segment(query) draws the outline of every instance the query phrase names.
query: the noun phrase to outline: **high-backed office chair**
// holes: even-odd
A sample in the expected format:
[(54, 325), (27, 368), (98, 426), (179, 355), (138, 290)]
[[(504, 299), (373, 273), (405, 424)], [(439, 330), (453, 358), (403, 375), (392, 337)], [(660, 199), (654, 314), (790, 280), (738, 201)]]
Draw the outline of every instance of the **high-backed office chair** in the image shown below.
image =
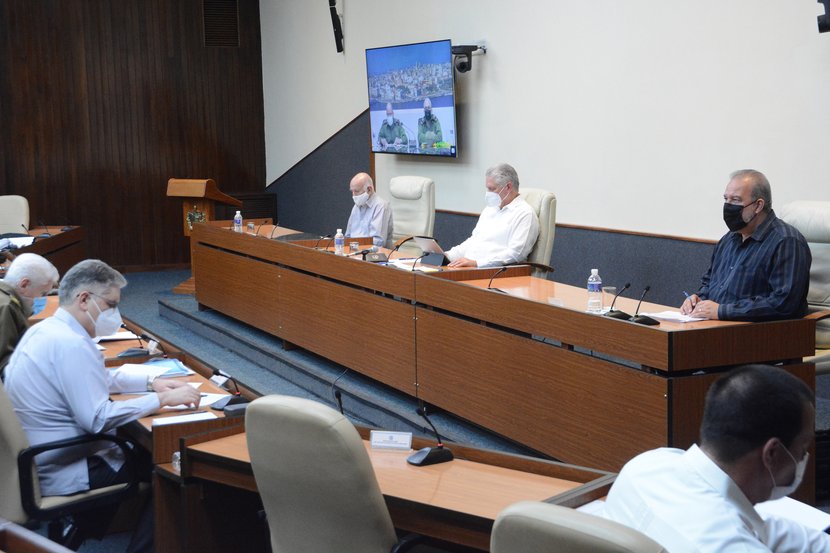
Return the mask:
[(29, 229), (29, 204), (25, 197), (14, 195), (2, 195), (0, 198), (0, 234), (9, 233), (25, 233), (24, 228)]
[[(830, 201), (796, 201), (783, 206), (780, 213), (781, 218), (798, 229), (805, 237), (810, 247), (812, 258), (808, 296), (808, 309), (811, 315), (830, 310)], [(812, 359), (816, 364), (816, 372), (830, 372), (830, 320), (817, 321), (816, 334), (816, 357)]]
[(398, 545), (397, 537), (363, 442), (351, 422), (338, 412), (320, 403), (297, 397), (272, 395), (259, 398), (251, 403), (246, 412), (247, 441), (254, 474), (267, 516), (273, 553), (387, 553), (391, 551), (403, 551), (415, 542), (410, 540)]
[(539, 235), (528, 257), (528, 261), (546, 265), (550, 265), (555, 232), (556, 212), (556, 196), (551, 192), (539, 189), (520, 187), (520, 194), (533, 209), (539, 220)]
[(666, 550), (661, 545), (637, 531), (615, 522), (568, 508), (540, 502), (524, 501), (509, 506), (500, 513), (495, 522), (491, 536), (490, 549), (491, 553), (662, 553)]
[(63, 525), (59, 518), (108, 505), (117, 505), (137, 490), (137, 481), (115, 485), (69, 496), (41, 496), (39, 483), (33, 461), (35, 455), (47, 451), (75, 446), (92, 442), (108, 441), (115, 442), (124, 450), (129, 464), (133, 466), (132, 452), (125, 440), (106, 434), (92, 434), (31, 447), (2, 384), (0, 382), (0, 517), (18, 524), (24, 524), (30, 520), (49, 521), (49, 539), (61, 543)]
[[(393, 215), (393, 224), (392, 235), (386, 243), (390, 246), (406, 236), (433, 236), (435, 216), (434, 181), (428, 177), (410, 176), (398, 176), (390, 179), (390, 204)], [(402, 249), (415, 247), (408, 243)]]

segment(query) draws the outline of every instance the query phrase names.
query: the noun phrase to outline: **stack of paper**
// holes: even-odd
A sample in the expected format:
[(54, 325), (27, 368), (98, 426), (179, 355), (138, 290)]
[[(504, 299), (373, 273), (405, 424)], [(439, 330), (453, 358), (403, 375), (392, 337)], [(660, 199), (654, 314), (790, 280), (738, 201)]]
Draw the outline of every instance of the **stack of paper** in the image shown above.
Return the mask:
[(161, 359), (159, 360), (152, 360), (144, 364), (132, 364), (128, 363), (120, 366), (119, 370), (127, 374), (132, 374), (152, 377), (153, 378), (161, 377), (166, 378), (186, 376), (195, 372), (185, 366), (177, 359)]
[(641, 313), (644, 315), (657, 319), (681, 323), (701, 321), (706, 319), (684, 315), (678, 311), (662, 311), (664, 312), (652, 313)]

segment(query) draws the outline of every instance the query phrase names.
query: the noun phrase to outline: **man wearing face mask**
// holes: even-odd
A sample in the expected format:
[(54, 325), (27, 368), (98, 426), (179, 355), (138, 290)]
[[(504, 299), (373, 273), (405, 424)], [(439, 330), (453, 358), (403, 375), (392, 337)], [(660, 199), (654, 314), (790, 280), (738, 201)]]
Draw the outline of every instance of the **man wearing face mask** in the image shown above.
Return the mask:
[[(16, 348), (6, 369), (6, 390), (31, 445), (71, 438), (89, 433), (112, 432), (119, 426), (155, 412), (163, 406), (199, 405), (200, 393), (187, 383), (165, 379), (150, 380), (144, 377), (107, 369), (93, 339), (116, 332), (122, 323), (118, 306), (126, 281), (122, 275), (100, 260), (85, 260), (72, 267), (61, 280), (59, 291), (59, 308), (55, 315), (32, 327), (24, 336)], [(121, 450), (113, 445), (92, 444), (84, 451), (57, 450), (39, 455), (36, 460), (42, 492), (47, 495), (68, 495), (125, 481), (126, 476)], [(128, 551), (147, 550), (153, 532), (137, 532)], [(110, 394), (120, 392), (155, 392), (124, 401), (109, 401)], [(102, 521), (103, 513), (84, 522), (89, 525)], [(104, 531), (98, 526), (84, 532)], [(151, 514), (141, 519), (151, 522)]]
[(421, 149), (432, 148), (434, 143), (443, 141), (442, 131), (440, 122), (437, 117), (433, 114), (431, 100), (426, 97), (423, 104), (424, 112), (424, 116), (418, 120), (418, 142)]
[(730, 231), (716, 244), (710, 267), (701, 280), (702, 284), (698, 292), (687, 298), (680, 308), (682, 313), (707, 319), (758, 321), (800, 318), (806, 314), (811, 256), (808, 244), (800, 232), (777, 217), (772, 209), (770, 184), (763, 174), (754, 170), (741, 170), (732, 174), (724, 195), (723, 217)]
[(644, 533), (673, 553), (738, 551), (749, 552), (830, 552), (830, 536), (786, 519), (761, 516), (753, 505), (769, 500), (781, 498), (795, 491), (801, 482), (809, 458), (808, 451), (814, 439), (815, 406), (813, 392), (801, 381), (777, 366), (750, 365), (736, 369), (712, 384), (706, 397), (699, 444), (686, 449), (661, 448), (640, 454), (625, 465), (610, 490), (605, 506), (605, 516)]
[(535, 212), (519, 194), (519, 180), (516, 170), (508, 164), (504, 163), (487, 169), (485, 177), (485, 208), (482, 212), (470, 238), (445, 253), (450, 260), (449, 267), (483, 267), (496, 266), (525, 261), (537, 239), (539, 232), (539, 223)]
[(386, 104), (386, 116), (380, 129), (378, 135), (378, 142), (384, 151), (389, 145), (398, 146), (408, 144), (408, 139), (404, 128), (400, 120), (395, 118), (391, 102)]
[(349, 188), (355, 205), (352, 209), (347, 225), (345, 237), (373, 237), (374, 244), (381, 245), (386, 243), (392, 228), (392, 210), (390, 204), (376, 194), (371, 176), (366, 173), (357, 173), (350, 182)]
[(48, 260), (36, 254), (24, 253), (15, 258), (7, 270), (5, 277), (0, 283), (0, 378), (4, 377), (4, 371), (12, 353), (28, 326), (28, 318), (40, 312), (45, 305), (45, 295), (58, 284), (58, 271)]

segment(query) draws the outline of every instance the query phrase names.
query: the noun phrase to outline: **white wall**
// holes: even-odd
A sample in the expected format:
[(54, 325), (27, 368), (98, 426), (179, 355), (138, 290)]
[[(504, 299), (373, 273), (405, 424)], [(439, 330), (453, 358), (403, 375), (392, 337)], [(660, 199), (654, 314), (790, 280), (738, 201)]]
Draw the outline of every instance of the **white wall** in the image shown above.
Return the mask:
[(749, 167), (764, 171), (772, 182), (775, 206), (796, 199), (830, 199), (830, 34), (818, 34), (815, 17), (823, 11), (817, 2), (785, 0), (545, 0), (422, 0), (416, 3), (374, 0), (337, 0), (344, 13), (345, 53), (336, 54), (326, 3), (307, 0), (261, 0), (267, 177), (269, 184), (367, 108), (364, 48), (448, 38), (456, 45), (486, 39), (489, 53), (474, 58), (473, 72), (456, 75), (460, 156), (457, 160), (413, 159), (401, 156), (376, 155), (376, 172), (381, 193), (394, 174), (420, 174), (436, 179), (437, 208), (478, 213), (483, 205), (483, 171), (495, 162), (508, 161), (518, 169), (522, 185), (550, 189), (558, 195), (558, 222), (702, 238), (718, 238), (725, 229), (720, 217), (721, 197), (730, 170)]

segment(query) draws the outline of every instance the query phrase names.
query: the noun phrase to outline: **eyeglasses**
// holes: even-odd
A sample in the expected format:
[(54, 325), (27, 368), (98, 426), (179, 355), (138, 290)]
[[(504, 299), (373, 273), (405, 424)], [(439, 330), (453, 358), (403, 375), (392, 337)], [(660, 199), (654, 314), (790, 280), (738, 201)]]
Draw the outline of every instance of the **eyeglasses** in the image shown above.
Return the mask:
[[(110, 309), (114, 309), (118, 307), (119, 303), (115, 301), (107, 299), (100, 295), (92, 292), (91, 291), (87, 291), (89, 294), (103, 300), (107, 305)], [(82, 292), (78, 294), (79, 297)]]

